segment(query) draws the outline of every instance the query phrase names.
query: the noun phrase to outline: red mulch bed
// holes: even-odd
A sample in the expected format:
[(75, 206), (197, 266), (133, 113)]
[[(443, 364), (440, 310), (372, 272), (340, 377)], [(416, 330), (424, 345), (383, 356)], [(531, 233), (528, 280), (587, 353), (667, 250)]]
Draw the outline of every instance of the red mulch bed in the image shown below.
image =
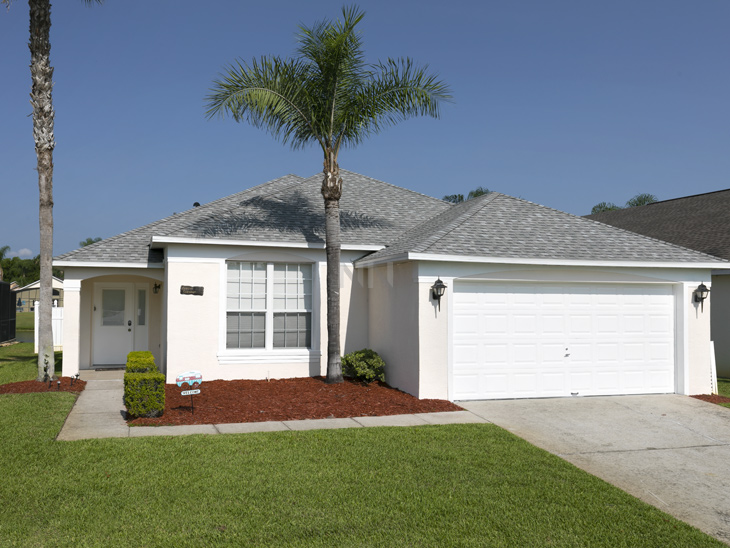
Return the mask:
[(726, 403), (730, 403), (730, 398), (724, 396), (718, 395), (695, 395), (691, 397), (704, 401), (717, 404)]
[(61, 380), (60, 391), (76, 393), (77, 394), (83, 391), (86, 385), (86, 381), (74, 379), (73, 386), (71, 383), (71, 377), (62, 377), (58, 379), (51, 381), (51, 388), (48, 382), (43, 383), (33, 380), (0, 385), (0, 394), (22, 394), (40, 392), (54, 392), (60, 390), (57, 384), (57, 380)]
[(191, 396), (181, 396), (179, 386), (172, 384), (166, 385), (166, 402), (164, 416), (157, 418), (138, 418), (129, 421), (130, 426), (208, 424), (374, 416), (462, 410), (457, 405), (445, 400), (421, 400), (378, 381), (368, 384), (347, 379), (342, 384), (327, 384), (322, 377), (262, 381), (258, 380), (206, 381), (201, 384), (201, 394), (192, 396), (195, 409), (191, 409)]

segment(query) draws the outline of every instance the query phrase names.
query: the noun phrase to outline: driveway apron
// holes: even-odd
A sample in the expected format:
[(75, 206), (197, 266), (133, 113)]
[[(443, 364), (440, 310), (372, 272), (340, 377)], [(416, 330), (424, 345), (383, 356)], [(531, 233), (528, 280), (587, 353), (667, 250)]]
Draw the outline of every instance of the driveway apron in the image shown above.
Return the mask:
[(462, 407), (589, 472), (654, 506), (694, 526), (730, 545), (730, 409), (679, 395), (649, 395), (645, 396), (626, 396), (457, 402)]

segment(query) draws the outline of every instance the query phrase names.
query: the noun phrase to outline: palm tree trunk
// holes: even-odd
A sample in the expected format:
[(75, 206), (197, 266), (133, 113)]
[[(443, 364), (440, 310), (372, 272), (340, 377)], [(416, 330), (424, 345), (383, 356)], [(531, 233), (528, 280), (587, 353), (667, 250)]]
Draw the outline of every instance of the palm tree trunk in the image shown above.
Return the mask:
[(52, 102), (53, 70), (50, 64), (50, 46), (51, 9), (50, 0), (29, 0), (30, 16), (30, 29), (31, 75), (32, 79), (31, 102), (33, 109), (33, 132), (37, 157), (39, 194), (40, 256), (40, 289), (39, 322), (38, 382), (54, 376), (54, 358), (52, 334), (52, 264), (53, 242), (53, 195), (52, 191), (54, 135), (54, 114)]
[(327, 271), (327, 320), (328, 342), (327, 369), (326, 383), (343, 383), (340, 350), (340, 216), (339, 202), (342, 190), (342, 181), (339, 175), (339, 168), (333, 155), (329, 154), (324, 165), (324, 178), (322, 186), (322, 192), (325, 204), (325, 228)]

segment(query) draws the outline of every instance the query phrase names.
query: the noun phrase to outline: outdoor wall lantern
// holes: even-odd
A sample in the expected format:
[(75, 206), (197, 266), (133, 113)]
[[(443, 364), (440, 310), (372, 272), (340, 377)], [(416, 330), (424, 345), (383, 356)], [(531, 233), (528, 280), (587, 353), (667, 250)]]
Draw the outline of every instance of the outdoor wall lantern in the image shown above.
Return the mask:
[(444, 283), (439, 277), (432, 287), (431, 287), (433, 299), (437, 301), (439, 310), (440, 312), (440, 301), (444, 294), (447, 287)]
[(162, 286), (158, 283), (155, 283), (153, 286), (153, 292), (154, 294), (158, 294), (161, 287)]
[(703, 310), (703, 305), (705, 300), (708, 296), (710, 291), (705, 285), (704, 283), (701, 283), (694, 292), (694, 302), (700, 303), (702, 312)]

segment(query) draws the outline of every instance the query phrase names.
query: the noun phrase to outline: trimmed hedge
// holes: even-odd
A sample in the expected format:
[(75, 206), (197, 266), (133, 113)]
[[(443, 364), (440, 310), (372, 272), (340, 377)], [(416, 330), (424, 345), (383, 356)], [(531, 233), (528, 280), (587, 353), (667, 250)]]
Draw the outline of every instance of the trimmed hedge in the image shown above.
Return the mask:
[(159, 417), (164, 413), (165, 401), (165, 375), (159, 372), (155, 363), (153, 354), (148, 351), (135, 351), (128, 354), (127, 358), (126, 371), (124, 377), (124, 403), (129, 414), (136, 417)]
[(385, 363), (381, 357), (374, 351), (370, 349), (364, 349), (347, 354), (342, 358), (343, 375), (368, 383), (376, 380), (384, 382), (385, 378)]
[(127, 357), (126, 370), (127, 373), (138, 373), (149, 372), (158, 370), (155, 364), (154, 357), (152, 353), (148, 351), (135, 351), (129, 353)]
[(127, 372), (124, 376), (124, 403), (129, 414), (135, 417), (158, 417), (163, 415), (165, 404), (165, 375), (157, 371), (149, 372)]

